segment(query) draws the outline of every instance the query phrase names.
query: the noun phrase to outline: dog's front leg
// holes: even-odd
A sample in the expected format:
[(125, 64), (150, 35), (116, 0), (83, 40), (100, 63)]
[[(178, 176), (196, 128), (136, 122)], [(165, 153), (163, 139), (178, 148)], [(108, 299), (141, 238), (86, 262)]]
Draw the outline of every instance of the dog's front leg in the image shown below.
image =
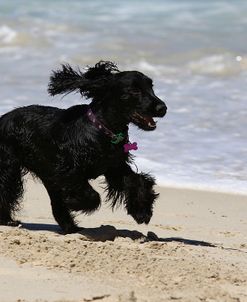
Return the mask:
[(148, 224), (152, 216), (153, 210), (153, 205), (158, 195), (154, 190), (155, 181), (153, 177), (148, 174), (142, 173), (135, 173), (127, 164), (123, 164), (117, 168), (108, 170), (105, 176), (107, 184), (107, 188), (108, 192), (107, 198), (112, 201), (112, 206), (114, 207), (118, 201), (119, 202), (124, 204), (128, 214), (132, 216), (138, 224), (144, 223)]

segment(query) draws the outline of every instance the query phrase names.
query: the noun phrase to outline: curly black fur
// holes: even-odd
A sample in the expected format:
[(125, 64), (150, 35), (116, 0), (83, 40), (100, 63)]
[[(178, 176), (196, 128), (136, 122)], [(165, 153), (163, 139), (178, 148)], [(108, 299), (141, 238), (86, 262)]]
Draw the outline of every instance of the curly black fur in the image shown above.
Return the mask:
[[(73, 218), (73, 211), (80, 211), (86, 213), (90, 213), (98, 209), (101, 203), (100, 196), (90, 185), (88, 181), (104, 174), (107, 183), (108, 199), (114, 207), (118, 202), (123, 203), (128, 213), (139, 223), (148, 223), (152, 215), (153, 204), (158, 195), (154, 192), (153, 187), (155, 183), (154, 178), (147, 174), (133, 172), (130, 166), (132, 159), (130, 153), (124, 153), (123, 146), (128, 141), (128, 125), (131, 121), (143, 130), (154, 130), (156, 126), (152, 117), (163, 117), (166, 112), (166, 105), (155, 96), (152, 87), (152, 80), (140, 72), (134, 71), (120, 72), (114, 63), (101, 61), (93, 67), (89, 67), (84, 73), (79, 70), (75, 71), (69, 64), (62, 65), (62, 69), (53, 72), (50, 79), (48, 90), (51, 95), (79, 92), (84, 96), (92, 99), (90, 105), (79, 105), (71, 107), (65, 110), (53, 107), (33, 105), (16, 109), (0, 117), (0, 224), (7, 225), (15, 225), (14, 215), (18, 208), (19, 202), (23, 193), (22, 180), (23, 174), (28, 170), (41, 179), (50, 197), (53, 214), (56, 220), (64, 232), (73, 232), (78, 230)], [(86, 114), (90, 107), (99, 121), (114, 133), (122, 132), (125, 138), (120, 144), (113, 144), (110, 137), (95, 127)]]

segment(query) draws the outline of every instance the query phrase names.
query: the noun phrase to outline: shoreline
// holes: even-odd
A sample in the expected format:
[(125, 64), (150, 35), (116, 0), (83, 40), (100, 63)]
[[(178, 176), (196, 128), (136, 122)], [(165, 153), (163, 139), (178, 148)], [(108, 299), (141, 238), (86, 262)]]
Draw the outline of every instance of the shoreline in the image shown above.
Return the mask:
[(216, 187), (210, 184), (206, 185), (198, 183), (187, 183), (189, 184), (183, 183), (178, 183), (180, 184), (166, 182), (162, 181), (157, 181), (157, 187), (178, 190), (187, 190), (205, 192), (224, 194), (235, 195), (246, 196), (247, 199), (247, 190), (231, 188), (226, 189), (225, 186), (222, 186)]

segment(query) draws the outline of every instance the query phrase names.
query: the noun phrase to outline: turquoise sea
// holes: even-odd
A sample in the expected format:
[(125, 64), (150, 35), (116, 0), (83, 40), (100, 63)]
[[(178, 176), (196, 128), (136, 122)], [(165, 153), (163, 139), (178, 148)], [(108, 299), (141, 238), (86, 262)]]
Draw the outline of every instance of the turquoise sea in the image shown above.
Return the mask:
[(92, 65), (101, 59), (115, 61), (121, 70), (139, 70), (153, 78), (157, 95), (165, 101), (168, 107), (167, 116), (158, 122), (157, 131), (145, 133), (131, 126), (131, 140), (139, 142), (139, 149), (136, 153), (136, 162), (140, 170), (153, 173), (161, 184), (185, 187), (197, 187), (247, 193), (247, 28), (247, 0), (210, 0), (206, 1), (186, 0), (122, 0), (69, 0), (0, 0), (0, 114), (4, 113), (16, 107), (31, 104), (48, 104), (65, 108), (85, 101), (74, 95), (64, 98), (50, 98), (46, 91), (50, 71), (59, 67), (59, 63), (66, 62), (81, 66)]

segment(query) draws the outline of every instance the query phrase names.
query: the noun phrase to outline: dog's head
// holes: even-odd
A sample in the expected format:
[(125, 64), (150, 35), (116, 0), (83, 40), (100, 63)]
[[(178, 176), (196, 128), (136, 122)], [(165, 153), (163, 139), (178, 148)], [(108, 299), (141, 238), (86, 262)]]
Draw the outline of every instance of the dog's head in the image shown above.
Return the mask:
[(148, 77), (142, 73), (137, 71), (127, 71), (116, 74), (116, 77), (120, 84), (121, 90), (120, 101), (125, 104), (128, 109), (129, 107), (129, 121), (133, 123), (140, 128), (147, 131), (156, 129), (156, 123), (153, 118), (156, 117), (162, 117), (166, 114), (167, 108), (164, 102), (158, 98), (155, 94), (153, 90), (153, 81)]
[(88, 68), (86, 72), (82, 73), (79, 69), (76, 71), (72, 69), (70, 65), (62, 65), (62, 70), (54, 71), (50, 79), (48, 90), (51, 95), (62, 94), (67, 94), (74, 91), (79, 92), (85, 97), (92, 99), (92, 106), (97, 109), (98, 108), (104, 112), (111, 111), (111, 114), (117, 115), (120, 120), (123, 120), (127, 123), (133, 123), (143, 130), (153, 130), (157, 127), (153, 117), (163, 117), (166, 113), (167, 108), (164, 102), (159, 99), (155, 94), (153, 90), (153, 84), (151, 79), (140, 72), (136, 71), (128, 71), (120, 72), (115, 64), (111, 62), (100, 61), (93, 67)]

